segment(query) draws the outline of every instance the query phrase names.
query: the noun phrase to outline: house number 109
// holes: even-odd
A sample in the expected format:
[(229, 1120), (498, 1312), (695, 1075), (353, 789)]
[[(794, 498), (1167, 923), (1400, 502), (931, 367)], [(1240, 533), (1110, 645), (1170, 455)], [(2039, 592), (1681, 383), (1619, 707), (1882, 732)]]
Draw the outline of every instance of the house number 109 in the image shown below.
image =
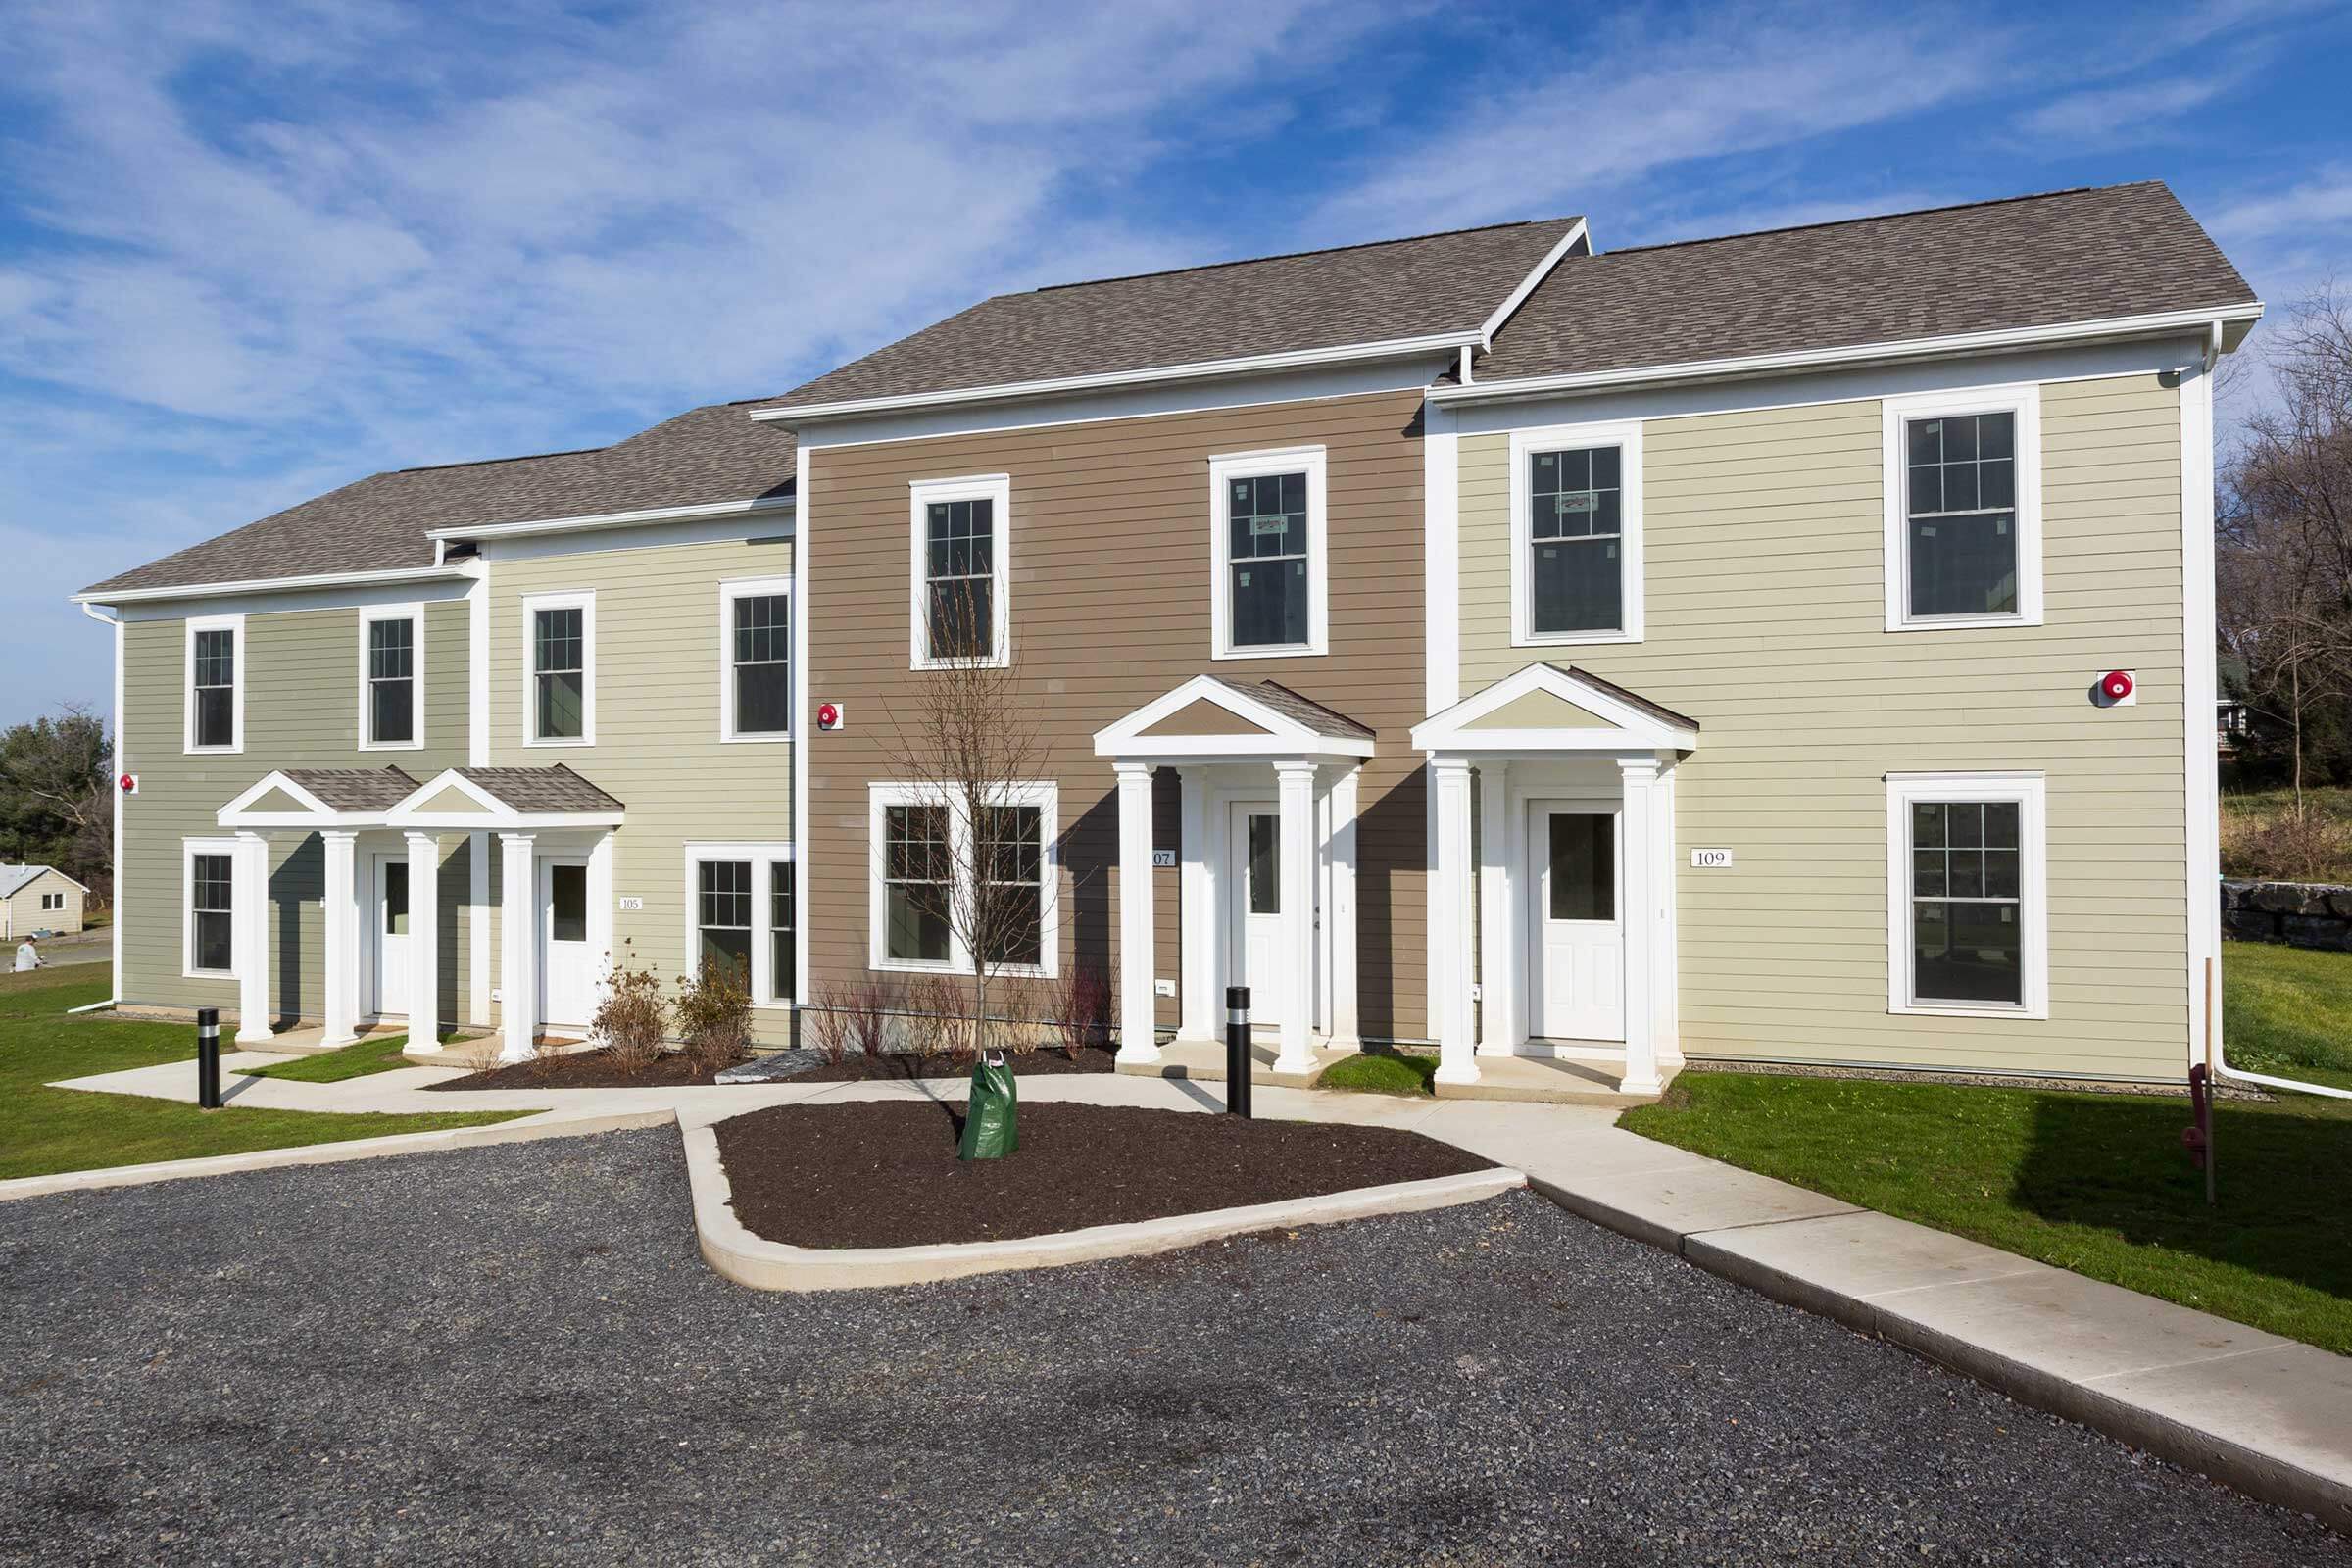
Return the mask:
[(1713, 868), (1728, 867), (1734, 864), (1733, 851), (1726, 848), (1693, 848), (1690, 853), (1690, 865), (1694, 868)]

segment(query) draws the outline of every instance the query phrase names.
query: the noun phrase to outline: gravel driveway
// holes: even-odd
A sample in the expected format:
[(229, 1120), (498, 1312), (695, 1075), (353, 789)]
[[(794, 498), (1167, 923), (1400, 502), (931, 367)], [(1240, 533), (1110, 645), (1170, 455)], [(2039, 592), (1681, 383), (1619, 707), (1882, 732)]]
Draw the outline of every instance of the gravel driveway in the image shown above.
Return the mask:
[(1816, 1563), (2352, 1564), (2352, 1547), (2306, 1519), (2256, 1504), (1518, 1195), (1464, 1208), (1226, 1243), (1172, 1255), (889, 1292), (794, 1298), (738, 1290), (696, 1257), (676, 1133), (661, 1129), (0, 1203), (0, 1561), (735, 1563)]

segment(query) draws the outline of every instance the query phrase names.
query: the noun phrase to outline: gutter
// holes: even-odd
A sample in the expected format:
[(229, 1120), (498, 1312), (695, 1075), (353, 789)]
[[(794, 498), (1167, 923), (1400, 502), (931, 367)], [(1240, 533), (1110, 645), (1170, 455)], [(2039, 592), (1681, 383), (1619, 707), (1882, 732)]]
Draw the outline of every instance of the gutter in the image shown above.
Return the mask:
[(425, 536), (438, 546), (450, 542), (491, 540), (685, 520), (798, 511), (794, 497), (754, 499), (469, 526), (427, 529)]
[(69, 601), (84, 608), (155, 601), (217, 597), (321, 587), (340, 587), (450, 580), (464, 576), (460, 571), (436, 565), (340, 573), (318, 573), (298, 576), (102, 591), (92, 590), (69, 596)]

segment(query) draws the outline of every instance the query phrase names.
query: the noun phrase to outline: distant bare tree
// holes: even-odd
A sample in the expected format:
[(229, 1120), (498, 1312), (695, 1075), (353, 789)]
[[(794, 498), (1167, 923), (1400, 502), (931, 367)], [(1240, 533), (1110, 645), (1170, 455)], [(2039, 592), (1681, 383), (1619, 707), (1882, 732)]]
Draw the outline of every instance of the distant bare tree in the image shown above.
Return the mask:
[(57, 714), (15, 726), (0, 735), (0, 856), (52, 863), (86, 885), (105, 890), (110, 903), (114, 819), (113, 746), (101, 719), (82, 704), (67, 703)]

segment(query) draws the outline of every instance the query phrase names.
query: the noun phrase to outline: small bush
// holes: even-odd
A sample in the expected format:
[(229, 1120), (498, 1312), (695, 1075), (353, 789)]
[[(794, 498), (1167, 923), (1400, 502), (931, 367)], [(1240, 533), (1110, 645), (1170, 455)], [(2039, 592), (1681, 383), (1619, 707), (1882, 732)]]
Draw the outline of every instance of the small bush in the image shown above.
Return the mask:
[(2221, 821), (2222, 856), (2225, 870), (2232, 876), (2265, 880), (2299, 882), (2334, 882), (2352, 874), (2352, 821), (2313, 808), (2298, 816), (2290, 808), (2267, 815), (2226, 810)]
[[(592, 1036), (602, 1041), (611, 1058), (623, 1071), (632, 1075), (647, 1072), (663, 1052), (666, 1014), (662, 983), (653, 966), (631, 968), (625, 961), (614, 963), (606, 994), (591, 1021)], [(550, 1059), (544, 1051), (537, 1059)]]
[(1114, 1004), (1115, 989), (1105, 968), (1089, 960), (1079, 960), (1060, 979), (1050, 1013), (1064, 1054), (1075, 1063), (1087, 1047), (1107, 1047), (1115, 1018)]
[(750, 996), (734, 967), (706, 960), (698, 977), (681, 977), (672, 1012), (685, 1053), (698, 1075), (710, 1075), (745, 1059), (750, 1054), (751, 1034)]

